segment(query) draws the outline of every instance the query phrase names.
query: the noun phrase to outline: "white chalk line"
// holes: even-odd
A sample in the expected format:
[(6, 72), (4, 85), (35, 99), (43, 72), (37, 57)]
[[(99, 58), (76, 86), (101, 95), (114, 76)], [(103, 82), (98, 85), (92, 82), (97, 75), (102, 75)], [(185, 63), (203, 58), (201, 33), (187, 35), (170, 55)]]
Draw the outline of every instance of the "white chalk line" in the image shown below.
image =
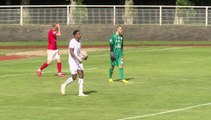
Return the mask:
[(150, 52), (159, 51), (165, 51), (174, 50), (178, 50), (188, 48), (192, 48), (190, 47), (172, 47), (170, 48), (163, 48), (157, 49), (143, 50), (144, 51)]
[[(24, 73), (16, 74), (6, 75), (0, 76), (0, 78), (11, 77), (24, 75), (31, 74), (36, 74), (36, 71), (32, 73)], [(48, 71), (46, 72), (42, 72), (45, 73), (52, 73), (52, 71)]]
[(167, 111), (155, 113), (147, 114), (139, 116), (135, 116), (126, 118), (118, 119), (116, 120), (129, 120), (141, 118), (144, 118), (156, 116), (169, 113), (179, 112), (191, 109), (202, 107), (211, 105), (211, 102), (203, 104), (201, 104), (187, 107), (183, 108), (175, 109)]
[[(161, 51), (165, 51), (178, 50), (188, 48), (192, 48), (190, 47), (173, 47), (169, 48), (163, 48), (149, 49), (141, 49), (130, 51), (124, 51), (124, 54), (135, 52), (143, 52), (141, 51), (146, 52), (150, 52)], [(96, 55), (92, 57), (101, 56), (109, 56), (109, 54), (108, 53), (103, 53), (105, 54)]]
[[(32, 74), (36, 74), (36, 71), (32, 73), (24, 73), (16, 74), (4, 75), (0, 76), (0, 78), (11, 77), (25, 75)], [(99, 68), (86, 68), (88, 69), (84, 69), (87, 70), (95, 70)], [(44, 73), (53, 73), (53, 71), (48, 71), (46, 72), (41, 72)], [(63, 71), (66, 72), (70, 72), (68, 71)]]

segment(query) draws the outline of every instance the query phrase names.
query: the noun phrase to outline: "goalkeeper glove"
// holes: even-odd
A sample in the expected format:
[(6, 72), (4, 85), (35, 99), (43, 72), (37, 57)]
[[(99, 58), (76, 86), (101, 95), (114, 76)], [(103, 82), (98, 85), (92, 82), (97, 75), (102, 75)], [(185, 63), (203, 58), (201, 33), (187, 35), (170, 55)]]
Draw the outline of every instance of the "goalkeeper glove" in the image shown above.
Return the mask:
[(110, 52), (110, 56), (112, 61), (115, 61), (116, 59), (113, 52)]

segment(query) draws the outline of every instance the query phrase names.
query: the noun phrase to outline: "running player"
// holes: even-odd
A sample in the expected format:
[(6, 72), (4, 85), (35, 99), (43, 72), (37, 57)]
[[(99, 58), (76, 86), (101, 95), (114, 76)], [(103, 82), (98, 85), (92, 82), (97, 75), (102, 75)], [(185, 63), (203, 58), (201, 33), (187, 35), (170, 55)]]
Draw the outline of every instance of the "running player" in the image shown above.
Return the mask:
[(118, 66), (119, 68), (119, 75), (120, 81), (124, 83), (128, 83), (128, 81), (124, 79), (124, 74), (123, 65), (124, 61), (123, 54), (123, 40), (124, 42), (122, 34), (123, 30), (121, 26), (117, 26), (116, 28), (116, 32), (114, 35), (113, 33), (111, 37), (110, 38), (110, 60), (111, 68), (109, 70), (109, 82), (112, 83), (113, 81), (112, 79), (113, 73), (115, 66)]
[(52, 63), (52, 61), (56, 59), (57, 61), (58, 76), (60, 77), (64, 77), (66, 75), (62, 74), (61, 70), (62, 68), (62, 67), (60, 54), (58, 49), (57, 48), (57, 36), (60, 36), (61, 35), (60, 30), (60, 25), (58, 24), (53, 24), (51, 29), (49, 30), (48, 35), (48, 42), (47, 57), (47, 62), (46, 62), (36, 71), (39, 78), (40, 76), (41, 78), (41, 73), (43, 69), (44, 69)]
[(70, 40), (69, 45), (69, 61), (68, 59), (71, 74), (72, 76), (67, 79), (61, 86), (61, 94), (65, 95), (66, 87), (68, 85), (74, 81), (75, 80), (76, 80), (78, 74), (79, 78), (78, 84), (79, 86), (79, 92), (78, 96), (88, 96), (83, 93), (84, 77), (84, 70), (82, 61), (79, 56), (81, 49), (81, 45), (80, 40), (82, 35), (81, 34), (79, 30), (75, 30), (73, 33), (74, 38)]

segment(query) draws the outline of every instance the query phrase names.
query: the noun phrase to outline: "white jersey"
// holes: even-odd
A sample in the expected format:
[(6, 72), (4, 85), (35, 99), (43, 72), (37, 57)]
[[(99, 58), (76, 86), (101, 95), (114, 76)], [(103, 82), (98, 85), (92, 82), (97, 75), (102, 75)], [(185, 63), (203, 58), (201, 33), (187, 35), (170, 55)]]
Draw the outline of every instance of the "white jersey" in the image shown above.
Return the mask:
[[(69, 45), (69, 50), (70, 48), (74, 49), (74, 53), (76, 57), (79, 57), (81, 46), (81, 45), (80, 41), (78, 41), (74, 38), (70, 40)], [(72, 60), (70, 59), (74, 60), (74, 58), (70, 55), (70, 51), (69, 53), (69, 59)]]
[[(83, 64), (78, 62), (78, 61), (73, 58), (70, 54), (70, 51), (69, 54), (69, 61), (70, 71), (72, 74), (76, 74), (77, 72), (77, 70), (82, 70), (83, 72)], [(75, 50), (73, 51), (75, 55), (75, 56), (79, 58), (80, 51), (81, 47), (81, 45), (80, 41), (78, 41), (74, 38), (70, 40), (69, 45), (69, 50), (70, 48)]]

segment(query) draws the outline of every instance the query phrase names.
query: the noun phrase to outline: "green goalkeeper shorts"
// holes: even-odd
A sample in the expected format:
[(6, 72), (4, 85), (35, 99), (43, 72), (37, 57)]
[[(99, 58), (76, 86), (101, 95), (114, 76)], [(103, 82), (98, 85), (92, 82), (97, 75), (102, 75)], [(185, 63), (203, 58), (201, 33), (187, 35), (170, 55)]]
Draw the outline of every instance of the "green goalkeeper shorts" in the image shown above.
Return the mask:
[(123, 60), (124, 62), (123, 57), (117, 57), (119, 58), (115, 58), (117, 59), (113, 61), (110, 59), (110, 62), (111, 66), (122, 66), (123, 64)]

